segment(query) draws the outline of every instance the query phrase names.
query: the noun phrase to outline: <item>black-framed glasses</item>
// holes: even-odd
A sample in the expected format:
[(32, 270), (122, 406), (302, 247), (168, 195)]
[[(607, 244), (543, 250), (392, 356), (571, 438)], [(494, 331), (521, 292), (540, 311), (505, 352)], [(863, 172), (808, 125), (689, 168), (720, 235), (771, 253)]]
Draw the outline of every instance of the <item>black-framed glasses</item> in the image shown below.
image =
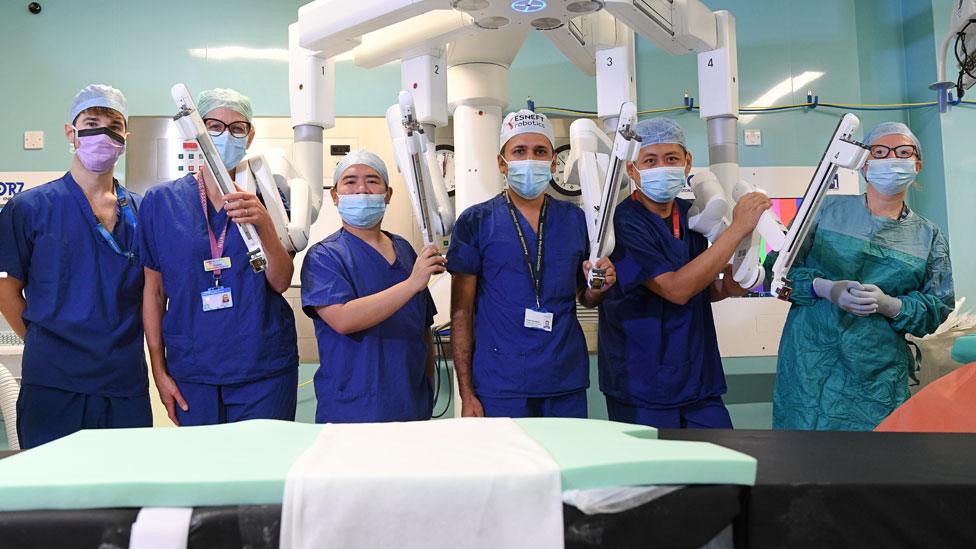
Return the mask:
[(881, 159), (888, 158), (891, 152), (894, 151), (896, 158), (903, 159), (917, 158), (918, 152), (916, 146), (907, 144), (894, 147), (890, 147), (883, 145), (874, 145), (870, 147), (870, 153), (873, 159)]
[(228, 124), (218, 119), (212, 118), (203, 118), (208, 133), (213, 137), (221, 136), (224, 132), (229, 130), (231, 135), (236, 138), (242, 138), (247, 136), (250, 132), (252, 126), (249, 122), (243, 121), (239, 121)]

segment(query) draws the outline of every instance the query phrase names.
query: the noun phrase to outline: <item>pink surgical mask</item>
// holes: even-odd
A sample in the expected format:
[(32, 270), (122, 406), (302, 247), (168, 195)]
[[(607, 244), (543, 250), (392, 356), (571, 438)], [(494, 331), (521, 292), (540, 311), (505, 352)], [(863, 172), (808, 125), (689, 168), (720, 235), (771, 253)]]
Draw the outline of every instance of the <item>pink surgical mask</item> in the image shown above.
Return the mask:
[(125, 151), (125, 138), (112, 130), (104, 128), (75, 129), (79, 145), (76, 149), (76, 153), (83, 166), (91, 172), (99, 174), (112, 170), (118, 159)]

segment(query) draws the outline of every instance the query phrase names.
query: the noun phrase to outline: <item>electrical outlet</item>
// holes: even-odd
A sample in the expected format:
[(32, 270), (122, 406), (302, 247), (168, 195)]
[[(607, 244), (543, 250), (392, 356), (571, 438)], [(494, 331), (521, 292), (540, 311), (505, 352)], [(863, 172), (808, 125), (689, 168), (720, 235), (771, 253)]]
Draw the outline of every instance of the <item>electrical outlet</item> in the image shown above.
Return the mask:
[(758, 129), (746, 129), (744, 132), (744, 144), (747, 146), (757, 146), (761, 145), (761, 131)]
[(44, 131), (24, 131), (24, 150), (35, 150), (44, 148)]

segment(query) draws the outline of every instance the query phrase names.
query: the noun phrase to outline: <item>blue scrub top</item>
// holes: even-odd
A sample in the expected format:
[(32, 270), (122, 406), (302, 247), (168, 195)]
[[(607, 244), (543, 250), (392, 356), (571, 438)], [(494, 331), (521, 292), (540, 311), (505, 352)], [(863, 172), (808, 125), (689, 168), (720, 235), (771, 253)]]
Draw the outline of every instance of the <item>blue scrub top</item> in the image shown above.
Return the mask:
[[(80, 393), (111, 397), (132, 397), (148, 394), (147, 370), (143, 349), (143, 329), (141, 313), (143, 274), (139, 261), (118, 255), (96, 228), (98, 223), (86, 197), (69, 172), (61, 178), (15, 196), (0, 212), (0, 270), (23, 282), (27, 306), (22, 316), (27, 328), (23, 361), (23, 383)], [(136, 230), (127, 224), (120, 208), (112, 235), (124, 251), (132, 251)], [(138, 195), (124, 191), (130, 202), (140, 214)]]
[(313, 319), (320, 355), (320, 366), (314, 377), (318, 405), (316, 422), (365, 422), (421, 420), (431, 418), (432, 392), (425, 373), (427, 353), (426, 332), (433, 323), (435, 308), (428, 290), (418, 293), (390, 317), (373, 327), (348, 335), (339, 334), (320, 318), (315, 308), (345, 303), (383, 291), (409, 278), (417, 256), (409, 243), (397, 234), (385, 233), (392, 239), (397, 259), (391, 264), (373, 247), (343, 228), (308, 249), (301, 271), (303, 310)]
[(630, 405), (657, 408), (673, 407), (725, 394), (726, 387), (713, 319), (709, 289), (705, 289), (683, 306), (671, 303), (645, 287), (643, 283), (664, 273), (677, 271), (705, 251), (709, 244), (704, 236), (688, 229), (687, 220), (690, 203), (679, 198), (674, 203), (678, 207), (682, 239), (675, 239), (670, 217), (665, 219), (647, 210), (637, 199), (629, 198), (617, 206), (614, 222), (616, 245), (611, 257), (617, 271), (617, 282), (608, 292), (599, 310), (599, 360), (600, 386), (602, 391)]
[[(235, 224), (231, 222), (228, 227), (223, 255), (230, 258), (232, 267), (221, 272), (221, 285), (232, 290), (233, 308), (203, 312), (201, 293), (214, 285), (212, 273), (204, 271), (203, 261), (211, 258), (210, 242), (195, 177), (191, 174), (175, 181), (153, 186), (147, 192), (142, 204), (138, 234), (138, 251), (143, 266), (161, 273), (168, 306), (163, 318), (163, 333), (168, 371), (175, 380), (218, 385), (248, 382), (280, 374), (298, 366), (297, 337), (293, 312), (284, 297), (269, 286), (264, 273), (254, 273), (247, 260), (247, 248)], [(217, 239), (227, 219), (226, 210), (216, 212), (208, 199), (208, 218)]]
[[(543, 283), (541, 300), (542, 308), (554, 315), (552, 333), (524, 327), (525, 308), (536, 308), (535, 294), (519, 238), (504, 196), (500, 195), (464, 210), (455, 224), (447, 256), (449, 272), (477, 275), (472, 372), (475, 394), (498, 398), (544, 397), (560, 395), (589, 387), (588, 356), (584, 337), (576, 315), (576, 294), (578, 286), (586, 283), (581, 264), (588, 257), (588, 241), (585, 217), (580, 207), (550, 197), (544, 231)], [(526, 219), (515, 209), (532, 259), (536, 258), (537, 236)]]

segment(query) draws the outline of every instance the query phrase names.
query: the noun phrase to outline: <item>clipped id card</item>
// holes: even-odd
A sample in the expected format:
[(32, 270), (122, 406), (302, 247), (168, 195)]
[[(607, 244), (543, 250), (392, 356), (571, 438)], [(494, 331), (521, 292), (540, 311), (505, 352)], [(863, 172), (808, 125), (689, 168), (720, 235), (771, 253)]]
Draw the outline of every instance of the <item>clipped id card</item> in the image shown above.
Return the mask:
[(230, 257), (221, 257), (219, 258), (204, 260), (203, 264), (205, 272), (211, 272), (220, 269), (220, 270), (227, 269), (231, 268), (231, 261)]
[(233, 301), (231, 289), (226, 287), (217, 287), (201, 292), (203, 311), (206, 312), (216, 310), (231, 308), (233, 307)]
[(553, 313), (526, 308), (525, 311), (524, 326), (528, 328), (550, 332), (552, 331), (553, 317)]

